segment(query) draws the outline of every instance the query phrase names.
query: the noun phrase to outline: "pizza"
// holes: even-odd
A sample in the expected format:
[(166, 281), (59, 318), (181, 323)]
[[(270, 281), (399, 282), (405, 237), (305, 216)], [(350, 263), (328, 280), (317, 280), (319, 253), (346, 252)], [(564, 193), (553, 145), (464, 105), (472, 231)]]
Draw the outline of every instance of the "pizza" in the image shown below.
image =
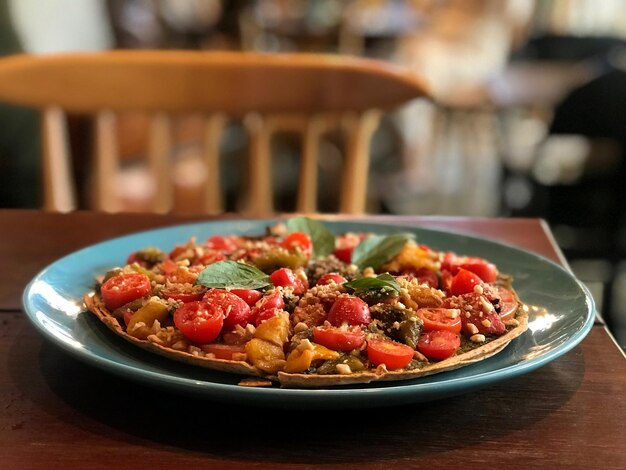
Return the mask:
[(220, 234), (201, 241), (192, 238), (166, 251), (151, 246), (130, 253), (124, 265), (101, 274), (93, 291), (84, 296), (85, 307), (116, 334), (138, 346), (171, 359), (206, 368), (243, 375), (240, 385), (310, 388), (394, 380), (406, 380), (463, 367), (498, 353), (528, 328), (527, 312), (514, 290), (511, 277), (499, 271), (496, 265), (485, 259), (436, 249), (419, 243), (411, 233), (333, 233), (323, 222), (299, 216), (267, 228), (266, 233), (255, 236)]

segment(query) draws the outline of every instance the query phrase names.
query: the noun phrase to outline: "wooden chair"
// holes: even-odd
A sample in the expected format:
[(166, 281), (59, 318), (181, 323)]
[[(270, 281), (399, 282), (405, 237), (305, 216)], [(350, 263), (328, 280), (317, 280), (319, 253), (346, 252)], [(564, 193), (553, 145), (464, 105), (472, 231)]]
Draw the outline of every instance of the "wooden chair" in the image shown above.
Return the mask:
[(231, 52), (154, 51), (111, 51), (99, 53), (82, 53), (44, 56), (20, 55), (0, 59), (0, 100), (42, 109), (44, 209), (67, 212), (76, 208), (75, 186), (71, 174), (71, 161), (67, 136), (66, 113), (87, 114), (95, 119), (95, 140), (93, 165), (95, 190), (94, 209), (109, 211), (121, 210), (110, 183), (119, 166), (119, 153), (116, 144), (116, 116), (125, 111), (139, 111), (151, 113), (147, 161), (156, 189), (151, 211), (168, 213), (173, 207), (173, 188), (171, 179), (172, 117), (181, 113), (201, 113), (205, 116), (203, 157), (209, 174), (204, 189), (202, 213), (219, 213), (223, 211), (219, 174), (219, 144), (227, 118), (242, 119), (249, 136), (250, 151), (248, 201), (245, 212), (251, 215), (266, 215), (272, 212), (270, 139), (279, 128), (296, 131), (302, 135), (302, 150), (296, 211), (307, 213), (316, 211), (317, 187), (317, 161), (320, 136), (332, 126), (341, 123), (346, 133), (346, 151), (339, 211), (346, 213), (361, 213), (365, 210), (370, 139), (378, 124), (380, 112), (414, 98), (427, 95), (427, 88), (422, 80), (381, 62), (354, 58), (308, 54), (284, 54), (268, 55)]

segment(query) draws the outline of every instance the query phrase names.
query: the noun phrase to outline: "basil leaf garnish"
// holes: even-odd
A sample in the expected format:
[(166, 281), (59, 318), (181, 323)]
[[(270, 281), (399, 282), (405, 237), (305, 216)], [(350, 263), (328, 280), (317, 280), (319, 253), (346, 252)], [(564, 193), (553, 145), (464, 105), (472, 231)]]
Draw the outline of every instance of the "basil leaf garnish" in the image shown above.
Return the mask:
[(371, 236), (363, 240), (354, 250), (352, 256), (352, 263), (357, 265), (361, 269), (368, 267), (376, 269), (400, 252), (400, 251), (407, 242), (414, 239), (414, 234), (402, 233), (384, 236), (378, 235)]
[(221, 261), (207, 266), (198, 276), (195, 283), (201, 285), (212, 288), (232, 288), (259, 289), (272, 285), (268, 275), (259, 270), (258, 268), (235, 261)]
[(355, 291), (366, 291), (382, 289), (387, 290), (393, 290), (399, 293), (401, 289), (400, 286), (393, 276), (388, 273), (384, 273), (374, 277), (366, 277), (342, 284), (346, 287)]
[(296, 217), (288, 220), (286, 225), (289, 232), (303, 232), (310, 236), (313, 246), (313, 252), (316, 257), (326, 256), (333, 252), (335, 248), (335, 235), (327, 229), (325, 225), (318, 221), (305, 217)]

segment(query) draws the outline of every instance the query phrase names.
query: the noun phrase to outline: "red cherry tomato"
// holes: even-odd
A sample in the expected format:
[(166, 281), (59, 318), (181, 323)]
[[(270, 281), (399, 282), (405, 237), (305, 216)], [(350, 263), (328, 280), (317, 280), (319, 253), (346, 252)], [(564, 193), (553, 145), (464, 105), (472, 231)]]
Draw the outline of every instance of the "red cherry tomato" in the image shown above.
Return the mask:
[(464, 269), (474, 273), (480, 277), (485, 283), (491, 283), (496, 281), (498, 273), (496, 266), (483, 258), (470, 256), (458, 256), (454, 253), (448, 251), (443, 257), (441, 265), (442, 270), (450, 271), (454, 276), (460, 269)]
[(230, 292), (236, 295), (245, 301), (250, 307), (254, 306), (257, 301), (261, 298), (263, 294), (257, 290), (247, 289), (231, 289)]
[(306, 285), (290, 268), (280, 268), (272, 273), (270, 276), (270, 280), (274, 286), (293, 287), (293, 293), (296, 295), (300, 295), (304, 293), (308, 288), (308, 282)]
[(256, 314), (255, 319), (255, 324), (257, 327), (263, 322), (273, 317), (278, 315), (282, 310), (283, 309), (275, 308), (269, 308), (261, 311)]
[(460, 317), (461, 313), (459, 309), (435, 308), (421, 308), (416, 311), (418, 316), (422, 319), (424, 324), (423, 327), (424, 331), (445, 330), (457, 334), (461, 331), (462, 321)]
[(186, 303), (175, 311), (173, 317), (175, 326), (191, 341), (197, 343), (209, 343), (215, 340), (220, 334), (224, 320), (224, 311), (219, 305), (201, 301)]
[(200, 264), (206, 266), (213, 264), (217, 262), (225, 260), (226, 258), (224, 254), (218, 251), (209, 249), (205, 249), (202, 255), (196, 259), (194, 263)]
[(464, 269), (460, 269), (457, 273), (453, 278), (451, 282), (450, 289), (450, 295), (461, 295), (473, 292), (475, 285), (482, 285), (482, 280), (480, 277), (473, 273)]
[(334, 326), (340, 326), (344, 323), (351, 325), (368, 325), (371, 321), (371, 317), (369, 308), (367, 303), (357, 297), (349, 296), (344, 297), (338, 297), (332, 305), (327, 316), (327, 320)]
[(193, 301), (198, 301), (202, 299), (207, 289), (197, 289), (185, 288), (183, 287), (179, 289), (172, 287), (172, 288), (163, 290), (163, 297), (179, 301), (185, 303)]
[(367, 341), (367, 351), (368, 359), (375, 365), (384, 364), (390, 370), (402, 368), (409, 364), (414, 355), (414, 350), (409, 346), (389, 340), (373, 339)]
[(225, 317), (224, 320), (224, 329), (228, 331), (233, 330), (237, 324), (243, 327), (252, 321), (252, 313), (249, 305), (242, 299), (231, 292), (220, 289), (209, 289), (204, 296), (202, 301), (217, 305), (223, 309)]
[(327, 273), (320, 277), (318, 281), (317, 280), (317, 285), (326, 285), (331, 283), (342, 284), (348, 281), (344, 278), (344, 277), (337, 273)]
[(360, 327), (352, 327), (344, 330), (336, 327), (319, 326), (319, 327), (314, 328), (313, 333), (314, 342), (333, 350), (340, 351), (349, 351), (361, 347), (365, 341), (365, 335)]
[(245, 345), (238, 345), (218, 344), (214, 343), (212, 344), (207, 344), (202, 346), (202, 350), (206, 353), (213, 354), (217, 359), (232, 360), (235, 354), (245, 354)]
[(176, 246), (169, 254), (169, 258), (173, 260), (177, 260), (177, 258), (181, 257), (181, 255), (190, 249), (189, 245), (187, 244), (185, 245), (176, 245)]
[(107, 309), (114, 310), (132, 301), (145, 296), (151, 292), (151, 284), (150, 279), (146, 275), (138, 273), (130, 273), (128, 274), (120, 274), (112, 277), (105, 282), (101, 287), (101, 295)]
[(237, 242), (236, 244), (237, 237), (227, 236), (213, 235), (207, 239), (204, 245), (205, 247), (210, 249), (219, 251), (226, 254), (230, 254), (237, 249)]
[(500, 309), (499, 314), (500, 317), (503, 322), (515, 317), (519, 304), (514, 295), (511, 291), (503, 287), (499, 286), (496, 288), (500, 300), (497, 305)]
[[(500, 316), (496, 313), (495, 309), (489, 309), (485, 306), (493, 305), (484, 294), (470, 293), (458, 297), (454, 299), (454, 304), (461, 309), (462, 331), (467, 336), (471, 336), (476, 333), (501, 335), (507, 330)], [(451, 301), (444, 301), (445, 305)]]
[(281, 310), (285, 307), (283, 296), (278, 292), (273, 292), (273, 293), (263, 296), (255, 305), (252, 309), (252, 317), (254, 321), (257, 326), (264, 320), (274, 315), (264, 316), (263, 312), (267, 310), (274, 310), (272, 309)]
[(363, 239), (363, 235), (357, 234), (344, 234), (336, 238), (336, 247), (333, 253), (338, 259), (346, 263), (351, 263), (352, 254), (355, 248)]
[(492, 283), (496, 281), (498, 273), (496, 266), (494, 264), (490, 263), (483, 259), (474, 257), (466, 257), (459, 266), (459, 269), (465, 269), (477, 275), (486, 283)]
[(426, 332), (420, 336), (417, 347), (420, 352), (430, 359), (439, 360), (443, 360), (453, 355), (457, 351), (460, 346), (460, 339), (459, 335), (450, 331), (440, 330), (436, 330), (434, 331)]
[(307, 257), (311, 256), (313, 247), (312, 242), (310, 238), (306, 233), (302, 232), (293, 232), (288, 235), (283, 241), (281, 245), (285, 248), (290, 251), (294, 251), (298, 249), (304, 253)]

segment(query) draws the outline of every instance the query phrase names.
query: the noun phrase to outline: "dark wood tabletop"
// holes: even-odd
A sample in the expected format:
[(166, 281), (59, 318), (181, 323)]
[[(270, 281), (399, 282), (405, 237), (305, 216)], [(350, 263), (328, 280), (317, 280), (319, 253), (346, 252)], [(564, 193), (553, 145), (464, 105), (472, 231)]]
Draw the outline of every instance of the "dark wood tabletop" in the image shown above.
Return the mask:
[[(86, 245), (133, 231), (183, 222), (192, 219), (157, 215), (108, 215), (84, 212), (61, 215), (32, 211), (0, 210), (0, 242), (0, 358), (0, 467), (9, 469), (32, 468), (182, 468), (201, 465), (213, 468), (306, 468), (323, 466), (353, 468), (423, 467), (428, 468), (493, 468), (497, 466), (541, 468), (626, 468), (626, 361), (599, 318), (587, 337), (570, 352), (531, 373), (464, 395), (421, 404), (366, 410), (292, 411), (223, 404), (147, 386), (94, 369), (42, 338), (21, 312), (21, 294), (27, 282), (51, 261)], [(468, 219), (464, 218), (384, 217), (379, 220), (441, 228), (484, 236), (528, 249), (559, 262), (564, 261), (545, 223), (535, 219)]]

